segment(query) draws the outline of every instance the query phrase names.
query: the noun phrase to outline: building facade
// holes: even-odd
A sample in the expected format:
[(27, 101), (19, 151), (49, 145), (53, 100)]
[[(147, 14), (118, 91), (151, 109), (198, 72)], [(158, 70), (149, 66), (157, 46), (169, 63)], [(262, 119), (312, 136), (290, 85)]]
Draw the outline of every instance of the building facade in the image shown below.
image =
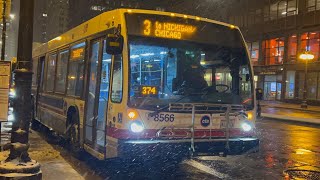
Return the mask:
[(195, 0), (191, 1), (181, 0), (138, 0), (35, 0), (34, 25), (34, 42), (46, 42), (71, 28), (75, 27), (88, 20), (104, 12), (119, 8), (132, 8), (147, 9), (161, 11), (168, 11), (187, 14), (197, 15), (224, 21), (227, 19), (227, 14), (224, 13), (226, 8), (231, 6), (234, 0), (231, 0), (226, 2), (222, 2), (214, 0)]
[[(171, 2), (167, 0), (152, 0), (152, 2), (147, 0), (89, 0), (91, 1), (85, 0), (69, 0), (69, 9), (70, 15), (69, 17), (70, 21), (69, 28), (72, 28), (106, 11), (108, 11), (119, 8), (127, 8), (138, 9), (136, 8), (149, 9), (163, 11), (166, 9), (163, 7), (169, 7), (173, 4), (176, 4), (173, 2)], [(182, 0), (177, 0), (180, 1)]]
[(48, 40), (47, 35), (47, 15), (48, 17), (47, 8), (47, 1), (45, 0), (35, 0), (34, 7), (34, 21), (33, 36), (34, 42), (42, 43), (47, 41)]
[(37, 43), (43, 43), (57, 36), (58, 36), (68, 30), (69, 26), (69, 0), (35, 0), (34, 15), (34, 42)]
[(308, 62), (307, 81), (307, 95), (308, 103), (320, 105), (320, 0), (245, 0), (237, 3), (235, 0), (233, 8), (228, 10), (228, 22), (238, 25), (241, 29), (247, 42), (254, 68), (256, 86), (264, 90), (264, 100), (275, 100), (300, 103), (303, 98), (306, 61), (299, 59), (299, 55), (307, 51), (312, 53), (315, 58)]
[[(9, 60), (10, 61), (17, 56), (17, 51), (18, 35), (19, 19), (19, 15), (20, 1), (18, 0), (12, 0), (10, 10), (11, 8), (10, 15), (7, 17), (6, 22), (6, 33), (5, 52), (5, 60)], [(1, 18), (0, 35), (2, 35), (3, 24)], [(2, 46), (2, 38), (0, 41), (0, 49)]]
[(227, 9), (226, 8), (231, 6), (234, 0), (222, 1), (224, 2), (213, 0), (193, 0), (191, 1), (181, 0), (121, 0), (69, 0), (69, 4), (70, 20), (69, 28), (72, 28), (94, 17), (103, 12), (119, 8), (145, 9), (161, 11), (167, 11), (188, 14), (197, 15), (224, 21), (227, 19), (227, 14), (223, 12)]

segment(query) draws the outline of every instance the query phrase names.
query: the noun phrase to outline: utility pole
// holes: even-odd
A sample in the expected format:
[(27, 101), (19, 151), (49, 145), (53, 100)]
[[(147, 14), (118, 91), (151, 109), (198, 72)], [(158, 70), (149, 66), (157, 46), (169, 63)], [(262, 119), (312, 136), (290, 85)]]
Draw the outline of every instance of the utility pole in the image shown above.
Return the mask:
[(6, 149), (10, 149), (10, 154), (4, 163), (0, 163), (0, 179), (3, 177), (8, 178), (12, 174), (18, 174), (19, 177), (23, 177), (31, 179), (41, 179), (40, 164), (30, 158), (28, 153), (29, 145), (29, 129), (31, 117), (31, 93), (32, 71), (32, 53), (33, 31), (34, 0), (20, 0), (20, 17), (19, 24), (18, 47), (17, 57), (18, 68), (14, 71), (15, 77), (16, 97), (14, 100), (13, 111), (15, 119), (13, 122), (11, 136), (11, 144), (8, 145)]
[(3, 9), (2, 18), (3, 22), (2, 20), (3, 25), (2, 32), (2, 41), (1, 56), (1, 60), (4, 61), (5, 59), (5, 51), (6, 35), (6, 6), (7, 0), (2, 0), (3, 2)]

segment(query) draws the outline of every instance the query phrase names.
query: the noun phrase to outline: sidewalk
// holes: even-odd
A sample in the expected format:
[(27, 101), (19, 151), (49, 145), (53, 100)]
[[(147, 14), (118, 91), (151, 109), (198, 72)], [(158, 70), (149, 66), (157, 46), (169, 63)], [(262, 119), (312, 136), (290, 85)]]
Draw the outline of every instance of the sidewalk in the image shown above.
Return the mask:
[(317, 113), (318, 111), (320, 114), (320, 106), (310, 106), (309, 104), (307, 109), (301, 108), (301, 105), (299, 104), (293, 104), (277, 101), (261, 101), (260, 104), (263, 108), (264, 107), (281, 108), (286, 109), (298, 110), (302, 111), (313, 112)]
[(263, 101), (260, 103), (262, 108), (262, 112), (261, 116), (267, 118), (269, 118), (281, 120), (292, 121), (308, 123), (316, 124), (320, 124), (320, 107), (318, 106), (310, 106), (309, 105), (307, 109), (302, 109), (299, 104), (291, 104), (282, 102), (274, 101)]
[[(36, 132), (31, 130), (29, 135), (30, 145), (29, 154), (31, 158), (39, 162), (41, 166), (43, 180), (55, 180), (59, 179), (78, 180), (84, 180), (85, 178), (78, 172), (61, 156), (60, 152), (55, 149), (49, 144)], [(0, 161), (4, 160), (9, 156), (9, 151), (0, 152)], [(6, 132), (1, 132), (4, 133)]]

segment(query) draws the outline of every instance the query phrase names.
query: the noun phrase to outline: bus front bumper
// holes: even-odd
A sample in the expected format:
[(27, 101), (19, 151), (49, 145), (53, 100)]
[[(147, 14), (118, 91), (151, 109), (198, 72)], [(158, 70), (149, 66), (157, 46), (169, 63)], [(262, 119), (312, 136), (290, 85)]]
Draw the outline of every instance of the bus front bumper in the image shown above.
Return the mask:
[[(191, 148), (191, 139), (176, 139), (174, 140), (133, 140), (121, 141), (118, 148), (119, 155), (123, 157), (135, 157), (141, 155), (145, 155), (149, 156), (156, 155), (189, 155)], [(259, 144), (259, 139), (249, 137), (251, 138), (230, 138), (229, 141), (225, 139), (194, 139), (194, 155), (208, 155), (217, 154), (222, 152), (226, 152), (233, 155), (237, 154), (241, 154), (247, 152), (251, 150), (255, 151), (258, 150)], [(229, 149), (225, 147), (227, 147), (227, 141), (229, 144)]]

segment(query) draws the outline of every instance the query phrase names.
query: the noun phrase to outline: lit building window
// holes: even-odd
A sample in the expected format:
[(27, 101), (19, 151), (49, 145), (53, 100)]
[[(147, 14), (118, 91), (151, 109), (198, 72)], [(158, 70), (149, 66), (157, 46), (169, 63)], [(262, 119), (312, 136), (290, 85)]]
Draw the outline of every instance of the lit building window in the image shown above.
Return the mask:
[(318, 10), (320, 10), (320, 0), (307, 0), (306, 3), (306, 7), (308, 11), (308, 12)]
[(301, 41), (300, 46), (300, 52), (309, 51), (315, 56), (314, 59), (314, 60), (318, 60), (319, 59), (320, 39), (320, 33), (318, 32), (309, 32), (307, 33), (303, 33), (300, 37)]
[(268, 5), (265, 6), (263, 11), (264, 17), (264, 21), (274, 20), (288, 16), (290, 16), (298, 14), (297, 7), (297, 0), (281, 0), (283, 1), (278, 1), (272, 4)]
[(289, 16), (298, 14), (297, 5), (297, 0), (289, 0), (288, 3), (287, 7), (287, 11), (286, 15)]
[(90, 9), (94, 11), (102, 11), (106, 8), (105, 7), (101, 6), (91, 6), (91, 8)]
[(259, 57), (259, 42), (251, 42), (253, 43), (248, 43), (249, 54), (252, 61), (254, 65), (256, 65), (258, 61)]
[(288, 43), (288, 61), (295, 61), (297, 56), (297, 36), (295, 33), (293, 36), (292, 34), (289, 38)]
[(283, 63), (284, 53), (284, 38), (274, 38), (276, 39), (265, 40), (262, 45), (262, 47), (264, 54), (264, 58), (266, 65), (270, 65), (281, 64)]

